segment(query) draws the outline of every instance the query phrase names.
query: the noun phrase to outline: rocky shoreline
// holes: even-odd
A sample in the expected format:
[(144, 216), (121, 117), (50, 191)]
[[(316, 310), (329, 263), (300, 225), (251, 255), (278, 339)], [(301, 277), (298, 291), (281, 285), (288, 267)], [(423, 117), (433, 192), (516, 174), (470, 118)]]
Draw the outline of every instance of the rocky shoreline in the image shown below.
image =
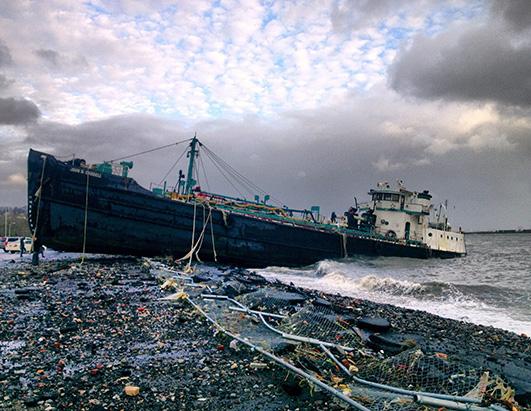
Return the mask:
[[(147, 409), (218, 410), (327, 410), (344, 409), (344, 404), (323, 391), (313, 390), (289, 373), (244, 347), (234, 350), (229, 339), (220, 334), (184, 300), (168, 304), (159, 300), (169, 293), (161, 289), (159, 282), (143, 265), (141, 259), (91, 259), (81, 266), (71, 261), (48, 261), (35, 268), (25, 263), (9, 263), (0, 268), (0, 409), (40, 409), (44, 410), (65, 409), (95, 410), (112, 409), (143, 410)], [(334, 295), (327, 295), (278, 284), (281, 288), (315, 298), (323, 298), (330, 303), (353, 308), (353, 315), (386, 318), (400, 336), (410, 336), (423, 351), (443, 353), (469, 366), (486, 368), (503, 377), (516, 391), (516, 398), (521, 406), (531, 406), (531, 339), (506, 331), (442, 318), (428, 313)], [(242, 270), (225, 268), (225, 276), (242, 276)], [(394, 342), (387, 340), (373, 342), (379, 350)]]

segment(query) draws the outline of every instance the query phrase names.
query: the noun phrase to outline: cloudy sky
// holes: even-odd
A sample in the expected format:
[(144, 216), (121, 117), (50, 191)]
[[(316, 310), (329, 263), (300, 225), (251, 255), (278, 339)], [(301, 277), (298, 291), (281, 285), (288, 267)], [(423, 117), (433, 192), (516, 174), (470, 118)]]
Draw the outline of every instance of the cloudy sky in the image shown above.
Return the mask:
[[(194, 131), (206, 145), (258, 185), (292, 207), (306, 207), (319, 203), (327, 212), (346, 210), (355, 196), (361, 200), (377, 181), (403, 179), (411, 189), (431, 189), (437, 201), (450, 200), (450, 219), (466, 229), (531, 227), (531, 2), (526, 0), (502, 1), (369, 0), (275, 1), (230, 0), (144, 1), (0, 0), (0, 206), (25, 204), (25, 157), (30, 146), (63, 157), (75, 155), (96, 163), (193, 136)], [(139, 158), (130, 174), (145, 186), (160, 180), (185, 147), (180, 146)], [(205, 157), (204, 162), (210, 191), (237, 194)], [(173, 170), (167, 180), (174, 185), (175, 175)]]

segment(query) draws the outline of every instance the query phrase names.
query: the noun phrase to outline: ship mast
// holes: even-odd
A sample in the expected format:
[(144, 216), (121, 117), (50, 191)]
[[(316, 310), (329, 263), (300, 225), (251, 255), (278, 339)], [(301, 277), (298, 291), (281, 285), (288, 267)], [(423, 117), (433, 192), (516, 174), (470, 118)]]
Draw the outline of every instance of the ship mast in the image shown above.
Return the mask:
[(190, 145), (190, 150), (187, 154), (189, 160), (187, 176), (186, 180), (185, 193), (183, 194), (190, 195), (192, 192), (193, 186), (197, 183), (193, 178), (193, 172), (195, 159), (198, 155), (199, 149), (198, 151), (197, 145), (199, 142), (195, 133)]

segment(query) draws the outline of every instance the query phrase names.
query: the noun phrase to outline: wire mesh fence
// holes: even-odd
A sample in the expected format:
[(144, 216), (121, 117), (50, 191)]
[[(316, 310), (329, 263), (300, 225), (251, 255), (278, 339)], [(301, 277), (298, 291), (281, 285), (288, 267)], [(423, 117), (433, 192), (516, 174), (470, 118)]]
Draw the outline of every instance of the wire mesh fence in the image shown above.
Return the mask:
[(223, 295), (202, 294), (202, 290), (209, 289), (208, 283), (203, 287), (180, 278), (178, 284), (185, 289), (187, 298), (220, 327), (243, 341), (277, 356), (283, 362), (329, 387), (332, 392), (350, 399), (356, 409), (385, 410), (436, 410), (440, 409), (497, 410), (515, 410), (514, 393), (500, 377), (491, 375), (488, 370), (471, 368), (441, 353), (426, 353), (415, 347), (391, 356), (368, 349), (363, 333), (352, 324), (352, 318), (343, 310), (321, 301), (315, 301), (297, 293), (266, 286), (233, 298)]
[(359, 376), (373, 382), (383, 383), (406, 389), (418, 391), (431, 391), (458, 396), (464, 396), (477, 386), (486, 370), (468, 368), (459, 363), (455, 362), (436, 354), (428, 355), (417, 349), (413, 349), (382, 360), (371, 358), (359, 364)]
[(328, 307), (316, 306), (312, 304), (307, 304), (281, 322), (278, 328), (284, 332), (304, 337), (313, 338), (326, 342), (352, 348), (362, 348), (362, 344), (359, 334), (358, 336), (344, 319), (338, 314)]

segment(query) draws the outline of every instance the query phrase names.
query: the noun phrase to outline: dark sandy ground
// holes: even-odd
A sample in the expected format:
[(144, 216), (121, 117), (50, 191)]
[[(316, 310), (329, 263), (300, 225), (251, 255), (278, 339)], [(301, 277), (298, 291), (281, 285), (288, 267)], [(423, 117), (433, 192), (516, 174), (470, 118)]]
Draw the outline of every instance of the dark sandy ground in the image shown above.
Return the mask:
[[(169, 304), (159, 301), (167, 292), (162, 291), (156, 279), (135, 259), (90, 260), (81, 266), (65, 261), (47, 262), (36, 268), (23, 264), (8, 264), (0, 269), (0, 409), (18, 410), (29, 409), (49, 410), (60, 409), (100, 410), (105, 409), (152, 410), (311, 410), (344, 409), (343, 405), (322, 391), (310, 392), (309, 388), (283, 369), (269, 363), (266, 368), (253, 369), (251, 363), (264, 360), (246, 348), (235, 351), (229, 347), (231, 341), (220, 334), (215, 335), (211, 326), (185, 301)], [(507, 331), (441, 318), (427, 313), (338, 296), (327, 295), (328, 300), (342, 305), (356, 307), (357, 314), (388, 318), (397, 332), (415, 335), (419, 347), (426, 351), (445, 353), (472, 367), (485, 367), (502, 376), (515, 388), (520, 405), (531, 405), (531, 339)], [(126, 385), (139, 386), (139, 395), (127, 396), (123, 390)], [(306, 289), (306, 295), (318, 295)]]

